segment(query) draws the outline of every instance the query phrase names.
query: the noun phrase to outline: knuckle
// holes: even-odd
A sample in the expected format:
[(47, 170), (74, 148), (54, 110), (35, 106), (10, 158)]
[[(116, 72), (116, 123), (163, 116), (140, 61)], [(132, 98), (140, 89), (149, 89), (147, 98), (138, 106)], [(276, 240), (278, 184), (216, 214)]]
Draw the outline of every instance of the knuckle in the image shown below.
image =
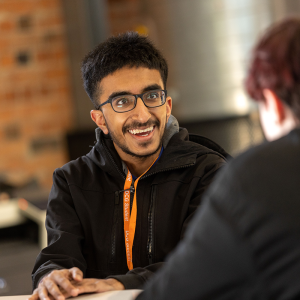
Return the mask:
[(70, 281), (65, 277), (61, 277), (59, 281), (61, 282), (59, 283), (67, 283)]
[(50, 279), (47, 283), (47, 288), (49, 289), (53, 288), (54, 284), (52, 280), (51, 282)]
[(60, 286), (61, 284), (65, 289), (69, 287), (70, 285), (70, 284), (69, 280), (64, 277), (59, 281)]
[(79, 273), (81, 272), (80, 269), (76, 268), (78, 267), (74, 267), (69, 270), (70, 272), (71, 273), (76, 273), (74, 274)]
[(43, 288), (47, 283), (48, 282), (51, 280), (49, 274), (48, 276), (44, 278), (44, 280), (40, 283), (39, 288)]
[(55, 285), (53, 281), (51, 280), (47, 280), (45, 283), (45, 287), (49, 290), (53, 289), (53, 288)]

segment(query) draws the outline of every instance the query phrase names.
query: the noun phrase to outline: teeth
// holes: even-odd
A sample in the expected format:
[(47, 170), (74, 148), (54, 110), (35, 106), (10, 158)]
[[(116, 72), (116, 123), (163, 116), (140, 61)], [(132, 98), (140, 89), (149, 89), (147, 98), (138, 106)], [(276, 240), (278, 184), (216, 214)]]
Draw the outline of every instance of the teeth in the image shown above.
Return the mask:
[(139, 130), (141, 129), (136, 129), (130, 130), (128, 131), (132, 134), (136, 134), (140, 133), (149, 132), (153, 130), (153, 126), (150, 127), (145, 129)]

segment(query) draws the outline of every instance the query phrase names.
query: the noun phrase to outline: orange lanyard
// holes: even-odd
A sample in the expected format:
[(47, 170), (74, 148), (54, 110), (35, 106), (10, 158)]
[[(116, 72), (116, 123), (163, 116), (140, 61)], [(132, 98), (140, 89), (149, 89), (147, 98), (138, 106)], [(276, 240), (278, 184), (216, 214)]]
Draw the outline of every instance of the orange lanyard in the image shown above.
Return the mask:
[(134, 181), (134, 195), (131, 213), (130, 215), (130, 189), (132, 181), (132, 176), (128, 168), (128, 171), (124, 186), (123, 206), (124, 216), (124, 229), (125, 245), (127, 261), (128, 269), (131, 270), (133, 269), (132, 256), (132, 250), (135, 232), (136, 225), (137, 211), (137, 203), (136, 199), (137, 185), (139, 180), (152, 166), (156, 161), (159, 158), (157, 157), (148, 169)]

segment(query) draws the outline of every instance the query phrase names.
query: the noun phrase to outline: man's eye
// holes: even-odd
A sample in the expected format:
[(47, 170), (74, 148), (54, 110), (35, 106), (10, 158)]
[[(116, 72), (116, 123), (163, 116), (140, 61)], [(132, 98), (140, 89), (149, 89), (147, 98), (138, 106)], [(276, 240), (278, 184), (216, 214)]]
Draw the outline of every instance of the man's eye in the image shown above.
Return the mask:
[(121, 99), (117, 99), (116, 104), (117, 106), (121, 106), (128, 103), (130, 101), (126, 98), (119, 98)]
[(147, 95), (147, 99), (155, 99), (159, 98), (159, 94), (156, 92), (151, 92), (153, 93), (150, 93)]

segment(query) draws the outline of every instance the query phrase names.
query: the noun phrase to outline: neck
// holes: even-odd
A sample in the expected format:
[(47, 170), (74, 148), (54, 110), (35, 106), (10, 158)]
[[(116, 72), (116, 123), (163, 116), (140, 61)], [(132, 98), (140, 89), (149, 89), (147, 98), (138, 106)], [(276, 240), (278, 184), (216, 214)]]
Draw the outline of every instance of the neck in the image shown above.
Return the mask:
[(138, 177), (148, 170), (158, 156), (161, 150), (161, 148), (159, 148), (157, 152), (156, 152), (150, 156), (144, 157), (135, 157), (123, 152), (122, 150), (117, 147), (116, 148), (116, 149), (120, 157), (124, 162), (132, 174), (136, 177)]

